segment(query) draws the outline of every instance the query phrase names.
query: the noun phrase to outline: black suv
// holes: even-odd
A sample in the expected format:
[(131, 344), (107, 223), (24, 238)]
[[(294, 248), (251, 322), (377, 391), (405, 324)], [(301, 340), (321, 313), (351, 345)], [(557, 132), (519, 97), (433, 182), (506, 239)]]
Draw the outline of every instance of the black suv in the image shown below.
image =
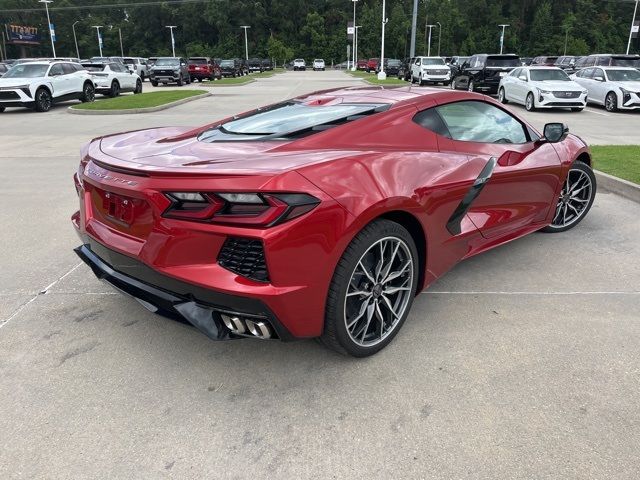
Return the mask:
[(411, 66), (413, 62), (414, 58), (406, 58), (402, 60), (397, 73), (397, 78), (400, 80), (409, 81), (411, 78)]
[(238, 59), (222, 59), (219, 64), (221, 71), (223, 77), (235, 77), (243, 75), (242, 65)]
[(512, 54), (501, 55), (481, 54), (472, 56), (468, 61), (466, 61), (453, 79), (451, 84), (451, 88), (456, 89), (465, 89), (469, 91), (480, 91), (484, 93), (496, 94), (501, 78), (506, 75), (515, 68), (520, 66), (520, 60), (519, 56)]
[(629, 67), (640, 68), (640, 55), (626, 55), (604, 54), (596, 54), (580, 58), (576, 62), (573, 70), (577, 71), (583, 68), (597, 66), (608, 66)]
[(464, 63), (468, 61), (470, 57), (462, 56), (453, 56), (449, 64), (449, 65), (451, 72), (451, 76), (452, 78), (459, 74)]
[(559, 56), (554, 65), (555, 66), (564, 70), (569, 70), (573, 68), (575, 64), (576, 60), (576, 56)]
[[(399, 59), (385, 59), (384, 64), (384, 69), (387, 76), (398, 76), (402, 63)], [(375, 72), (379, 73), (380, 69), (380, 66), (378, 66)]]
[(262, 61), (260, 58), (252, 58), (247, 60), (247, 65), (250, 73), (251, 72), (263, 72)]
[(273, 70), (273, 65), (271, 59), (262, 59), (261, 64), (264, 71), (269, 71)]

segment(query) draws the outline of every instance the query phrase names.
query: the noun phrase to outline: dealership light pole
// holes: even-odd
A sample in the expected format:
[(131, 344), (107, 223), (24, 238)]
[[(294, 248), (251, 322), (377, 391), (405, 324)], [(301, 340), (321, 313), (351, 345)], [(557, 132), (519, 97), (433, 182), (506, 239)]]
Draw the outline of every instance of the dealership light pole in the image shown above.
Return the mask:
[(418, 4), (418, 0), (414, 0), (412, 16), (411, 29), (411, 33), (410, 48), (409, 57), (415, 57), (415, 46), (416, 36), (417, 22)]
[(175, 39), (173, 31), (174, 28), (177, 28), (177, 26), (169, 25), (171, 26), (166, 26), (166, 28), (169, 28), (171, 33), (172, 54), (173, 57), (175, 57)]
[(77, 58), (80, 59), (79, 49), (78, 46), (75, 28), (75, 25), (80, 22), (79, 21), (75, 21), (72, 25), (73, 34), (75, 46), (76, 48)]
[[(626, 53), (627, 54), (629, 54), (632, 38), (634, 33), (638, 33), (638, 28), (635, 24), (635, 20), (638, 7), (639, 0), (635, 0), (635, 5), (633, 17), (632, 21), (631, 26)], [(635, 32), (634, 31), (635, 28)]]
[(248, 60), (248, 47), (247, 30), (252, 27), (250, 26), (244, 25), (239, 27), (244, 30), (245, 44), (245, 59)]
[(504, 53), (503, 52), (504, 40), (505, 33), (505, 29), (511, 26), (508, 24), (501, 24), (498, 26), (502, 28), (502, 31), (500, 39), (500, 54)]
[(431, 24), (427, 25), (428, 29), (428, 46), (427, 57), (430, 57), (430, 53), (432, 34), (432, 28), (436, 26), (436, 25)]
[(358, 0), (352, 0), (353, 6), (353, 27), (352, 46), (353, 44), (352, 51), (352, 59), (353, 59), (351, 68), (352, 72), (356, 70), (356, 5)]
[(441, 40), (442, 26), (440, 22), (436, 22), (436, 23), (439, 27), (438, 42), (438, 57), (440, 56), (441, 48)]
[(354, 70), (358, 69), (357, 68), (358, 54), (357, 56), (358, 42), (358, 29), (362, 27), (357, 25), (355, 26), (354, 27), (355, 41), (355, 45), (354, 66)]
[(100, 28), (103, 28), (103, 26), (100, 26), (94, 25), (93, 28), (96, 28), (97, 32), (98, 43), (99, 47), (99, 56), (102, 57), (102, 46), (103, 42), (102, 41), (102, 37), (100, 33)]
[(377, 78), (380, 80), (386, 80), (386, 74), (384, 70), (384, 56), (385, 34), (385, 27), (388, 20), (386, 17), (386, 1), (384, 0), (382, 2), (382, 24), (381, 45), (380, 68)]
[(118, 28), (119, 33), (119, 37), (121, 52), (121, 56), (124, 57), (123, 46), (122, 39), (121, 28)]
[(56, 57), (56, 53), (54, 44), (55, 40), (55, 31), (50, 19), (48, 8), (48, 4), (54, 2), (51, 0), (39, 0), (39, 3), (44, 3), (45, 5), (46, 13), (48, 22), (51, 44), (54, 58)]

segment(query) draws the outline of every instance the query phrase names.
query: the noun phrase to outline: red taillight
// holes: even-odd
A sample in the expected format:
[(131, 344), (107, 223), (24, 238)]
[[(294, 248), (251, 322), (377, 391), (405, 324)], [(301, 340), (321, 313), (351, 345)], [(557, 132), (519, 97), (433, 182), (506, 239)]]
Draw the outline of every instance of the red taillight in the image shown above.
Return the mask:
[(319, 204), (319, 199), (307, 194), (271, 193), (215, 193), (193, 192), (168, 192), (164, 194), (173, 202), (164, 213), (163, 217), (195, 221), (262, 227), (272, 226), (305, 214), (314, 208)]

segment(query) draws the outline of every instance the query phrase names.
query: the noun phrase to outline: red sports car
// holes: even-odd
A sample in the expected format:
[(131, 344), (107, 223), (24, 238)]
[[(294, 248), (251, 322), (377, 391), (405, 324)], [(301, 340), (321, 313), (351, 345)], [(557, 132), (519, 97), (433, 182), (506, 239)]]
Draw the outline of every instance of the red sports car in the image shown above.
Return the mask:
[(573, 227), (585, 217), (594, 199), (596, 188), (588, 146), (559, 123), (547, 124), (543, 135), (494, 100), (476, 93), (404, 87), (395, 89), (347, 88), (318, 92), (195, 128), (172, 127), (142, 130), (97, 138), (83, 148), (75, 182), (81, 206), (71, 219), (83, 242), (76, 252), (98, 275), (154, 312), (184, 318), (214, 340), (243, 337), (289, 339), (319, 337), (327, 347), (355, 356), (366, 356), (381, 350), (395, 337), (407, 317), (415, 296), (463, 259), (535, 231), (560, 232)]

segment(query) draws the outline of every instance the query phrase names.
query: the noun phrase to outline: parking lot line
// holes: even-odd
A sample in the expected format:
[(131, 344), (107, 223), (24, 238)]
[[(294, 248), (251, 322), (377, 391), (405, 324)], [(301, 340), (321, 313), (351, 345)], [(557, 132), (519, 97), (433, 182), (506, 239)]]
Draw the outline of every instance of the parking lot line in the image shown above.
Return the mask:
[(592, 113), (603, 116), (610, 116), (610, 115), (605, 113), (593, 110), (589, 108), (585, 108), (584, 112), (585, 111), (591, 113)]

